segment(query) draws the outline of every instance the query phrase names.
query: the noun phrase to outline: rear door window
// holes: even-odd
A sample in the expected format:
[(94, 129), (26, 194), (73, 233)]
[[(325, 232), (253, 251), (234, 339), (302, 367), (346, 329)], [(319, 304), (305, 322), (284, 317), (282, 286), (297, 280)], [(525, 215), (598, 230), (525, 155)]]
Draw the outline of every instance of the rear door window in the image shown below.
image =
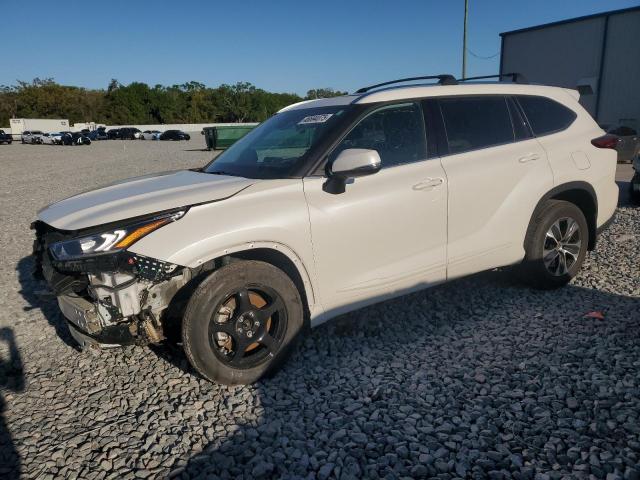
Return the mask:
[(450, 155), (514, 142), (514, 131), (509, 110), (507, 104), (506, 98), (502, 96), (472, 96), (468, 97), (442, 98), (439, 102), (444, 124)]
[(542, 136), (557, 132), (566, 129), (572, 124), (576, 117), (576, 113), (563, 105), (555, 101), (545, 97), (533, 96), (525, 96), (521, 95), (516, 97), (526, 116), (529, 124), (533, 132), (536, 136)]

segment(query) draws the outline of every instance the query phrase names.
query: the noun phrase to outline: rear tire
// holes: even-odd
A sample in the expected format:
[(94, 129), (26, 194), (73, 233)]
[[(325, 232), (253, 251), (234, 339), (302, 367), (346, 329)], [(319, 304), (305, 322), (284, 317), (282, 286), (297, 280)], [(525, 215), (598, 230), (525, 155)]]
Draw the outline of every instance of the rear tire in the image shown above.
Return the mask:
[(197, 288), (189, 301), (183, 318), (182, 335), (184, 350), (191, 364), (202, 376), (211, 381), (231, 385), (253, 383), (268, 374), (274, 373), (287, 357), (303, 329), (304, 320), (302, 304), (298, 290), (292, 281), (284, 272), (268, 263), (256, 261), (239, 261), (227, 265), (211, 273)]
[(558, 200), (548, 200), (542, 207), (532, 220), (527, 231), (525, 242), (525, 258), (517, 270), (520, 278), (523, 282), (534, 288), (541, 289), (554, 289), (566, 285), (579, 271), (585, 258), (589, 242), (589, 234), (587, 221), (582, 211), (575, 205), (569, 202)]

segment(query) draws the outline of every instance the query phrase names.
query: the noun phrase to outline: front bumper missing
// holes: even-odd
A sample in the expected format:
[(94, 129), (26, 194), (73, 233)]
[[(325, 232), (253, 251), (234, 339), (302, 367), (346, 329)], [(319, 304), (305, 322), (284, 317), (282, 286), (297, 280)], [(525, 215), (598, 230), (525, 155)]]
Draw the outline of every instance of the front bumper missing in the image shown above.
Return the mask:
[(68, 323), (69, 329), (71, 334), (74, 338), (83, 348), (91, 345), (103, 347), (111, 347), (121, 345), (128, 345), (135, 344), (137, 338), (135, 330), (135, 325), (131, 323), (125, 323), (103, 326), (101, 319), (100, 314), (97, 310), (96, 305), (82, 298), (69, 295), (62, 295), (57, 297), (59, 306)]
[(173, 297), (191, 278), (191, 270), (178, 265), (124, 251), (64, 261), (57, 260), (49, 253), (49, 245), (77, 234), (58, 231), (41, 222), (35, 222), (36, 238), (34, 242), (34, 278), (44, 280), (57, 298), (60, 309), (67, 321), (72, 335), (83, 347), (89, 345), (106, 346), (157, 343), (164, 339), (163, 326), (164, 315)]

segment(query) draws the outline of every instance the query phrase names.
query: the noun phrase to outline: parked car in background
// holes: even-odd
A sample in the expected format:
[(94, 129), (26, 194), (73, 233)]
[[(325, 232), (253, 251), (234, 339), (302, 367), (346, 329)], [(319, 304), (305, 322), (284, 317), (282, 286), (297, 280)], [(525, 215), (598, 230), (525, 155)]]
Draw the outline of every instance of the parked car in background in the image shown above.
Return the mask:
[(108, 139), (112, 139), (111, 140), (115, 139), (119, 139), (121, 134), (121, 129), (115, 128), (117, 129), (110, 129), (106, 132)]
[(89, 139), (93, 141), (98, 140), (105, 140), (109, 139), (108, 135), (104, 128), (99, 128), (97, 129), (92, 131), (85, 135), (89, 138)]
[(54, 132), (50, 134), (52, 138), (53, 142), (53, 144), (60, 145), (62, 144), (62, 140), (63, 132)]
[(138, 128), (130, 127), (120, 128), (120, 136), (119, 138), (124, 140), (126, 139), (131, 140), (138, 139), (141, 137), (142, 133)]
[(9, 144), (11, 144), (13, 140), (12, 136), (9, 134), (7, 134), (4, 132), (5, 131), (0, 129), (0, 144), (4, 143)]
[[(302, 102), (285, 107), (202, 168), (135, 178), (62, 200), (39, 211), (35, 222), (34, 273), (47, 281), (75, 339), (82, 345), (160, 343), (168, 328), (179, 327), (186, 356), (198, 373), (212, 381), (230, 384), (252, 383), (281, 366), (298, 338), (309, 328), (334, 317), (365, 306), (485, 270), (512, 266), (524, 283), (543, 290), (564, 287), (579, 272), (588, 250), (596, 248), (598, 234), (610, 222), (617, 206), (616, 155), (606, 134), (579, 103), (579, 92), (557, 87), (501, 83), (469, 84), (441, 74), (439, 84), (377, 89), (385, 84), (366, 87), (351, 95)], [(170, 315), (177, 300), (187, 305), (180, 315)]]
[(182, 131), (178, 130), (167, 130), (160, 135), (159, 140), (190, 140), (190, 135)]
[(631, 200), (635, 203), (640, 203), (640, 153), (634, 159), (633, 164), (634, 174), (631, 180), (630, 185), (630, 191)]
[(53, 145), (58, 143), (59, 142), (61, 138), (61, 134), (57, 132), (52, 132), (54, 133), (43, 133), (40, 137), (40, 143), (43, 144)]
[(35, 144), (40, 143), (40, 137), (43, 133), (42, 131), (36, 130), (27, 130), (22, 132), (21, 136), (21, 140), (24, 145), (24, 143)]
[(62, 137), (61, 142), (64, 145), (91, 145), (91, 139), (87, 136), (81, 132), (66, 132)]
[(147, 130), (142, 133), (142, 135), (141, 139), (146, 140), (159, 140), (162, 133), (163, 132), (161, 132), (157, 130)]
[(631, 127), (622, 125), (620, 126), (614, 127), (607, 129), (607, 133), (616, 137), (617, 141), (615, 149), (618, 153), (618, 162), (632, 162), (640, 152), (640, 137), (638, 134), (637, 130)]

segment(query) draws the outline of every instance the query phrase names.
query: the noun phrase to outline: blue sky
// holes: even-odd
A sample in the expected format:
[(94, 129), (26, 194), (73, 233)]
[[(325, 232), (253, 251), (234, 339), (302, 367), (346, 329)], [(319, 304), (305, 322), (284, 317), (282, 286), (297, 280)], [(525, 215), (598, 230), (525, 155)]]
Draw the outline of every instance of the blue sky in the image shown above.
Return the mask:
[[(12, 14), (0, 16), (3, 50), (0, 68), (0, 84), (15, 84), (16, 80), (51, 77), (60, 83), (95, 88), (105, 88), (112, 77), (126, 84), (134, 81), (169, 85), (194, 80), (211, 86), (245, 80), (270, 91), (305, 93), (310, 88), (329, 87), (351, 91), (363, 85), (406, 76), (443, 73), (461, 74), (463, 0), (388, 0), (257, 1), (252, 0), (135, 2), (121, 0), (69, 2), (2, 0), (0, 5), (4, 11)], [(468, 48), (477, 55), (487, 57), (500, 53), (499, 32), (605, 11), (639, 5), (638, 0), (539, 0), (535, 1), (469, 0)], [(499, 56), (486, 60), (468, 55), (468, 75), (492, 74), (498, 71)]]

